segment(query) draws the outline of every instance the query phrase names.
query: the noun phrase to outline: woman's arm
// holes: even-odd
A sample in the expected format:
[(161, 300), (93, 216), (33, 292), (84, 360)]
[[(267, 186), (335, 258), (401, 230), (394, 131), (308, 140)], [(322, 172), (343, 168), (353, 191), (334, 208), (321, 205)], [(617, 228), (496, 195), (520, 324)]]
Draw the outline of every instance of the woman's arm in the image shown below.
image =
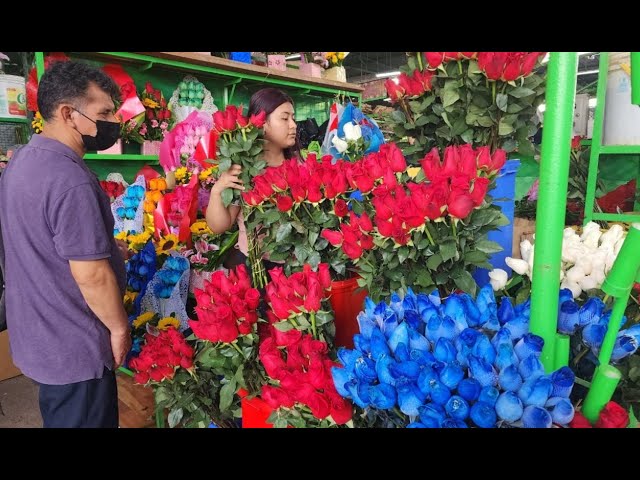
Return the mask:
[(238, 177), (241, 172), (241, 167), (237, 165), (233, 165), (229, 170), (221, 175), (212, 188), (209, 202), (206, 214), (206, 220), (209, 227), (214, 234), (220, 234), (228, 231), (236, 220), (241, 207), (232, 205), (225, 207), (223, 203), (221, 194), (227, 188), (233, 188), (239, 190), (244, 190), (242, 182)]

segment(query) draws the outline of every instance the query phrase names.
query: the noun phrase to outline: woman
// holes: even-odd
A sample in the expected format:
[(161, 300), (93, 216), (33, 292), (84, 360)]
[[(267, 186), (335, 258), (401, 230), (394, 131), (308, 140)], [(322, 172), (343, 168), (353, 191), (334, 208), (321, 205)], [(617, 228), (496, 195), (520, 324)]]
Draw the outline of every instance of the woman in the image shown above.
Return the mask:
[[(265, 110), (266, 118), (264, 126), (264, 150), (263, 155), (267, 166), (276, 167), (281, 165), (285, 160), (297, 157), (298, 149), (296, 133), (297, 129), (293, 101), (289, 95), (276, 88), (264, 88), (255, 93), (251, 98), (247, 117)], [(223, 172), (212, 188), (206, 215), (206, 220), (209, 227), (216, 234), (223, 233), (230, 229), (234, 222), (238, 221), (239, 231), (238, 248), (244, 255), (248, 255), (248, 248), (246, 230), (239, 205), (232, 205), (224, 207), (221, 194), (227, 188), (232, 188), (243, 191), (245, 187), (239, 178), (241, 167), (234, 164), (227, 172)]]

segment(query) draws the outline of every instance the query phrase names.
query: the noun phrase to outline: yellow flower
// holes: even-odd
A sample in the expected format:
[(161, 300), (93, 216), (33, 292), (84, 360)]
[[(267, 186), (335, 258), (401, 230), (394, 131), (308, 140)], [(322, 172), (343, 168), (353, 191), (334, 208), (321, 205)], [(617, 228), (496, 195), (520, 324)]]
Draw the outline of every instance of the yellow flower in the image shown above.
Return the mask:
[(345, 57), (345, 56), (344, 52), (338, 52), (338, 56), (337, 54), (339, 60), (343, 60)]
[(407, 169), (407, 173), (411, 179), (415, 178), (421, 170), (421, 168), (419, 167), (411, 167)]
[(126, 240), (128, 235), (128, 232), (126, 231), (122, 231), (117, 234), (116, 234), (114, 238), (118, 240)]
[(150, 108), (154, 109), (159, 108), (160, 104), (155, 101), (149, 98), (145, 98), (142, 102), (144, 106)]
[(172, 326), (176, 328), (176, 329), (180, 327), (180, 322), (177, 318), (171, 317), (165, 317), (158, 322), (158, 326), (157, 326), (159, 330), (166, 330), (170, 327)]
[(156, 315), (154, 312), (145, 312), (139, 316), (134, 320), (132, 324), (134, 328), (138, 328), (144, 325), (150, 321), (153, 320)]
[(43, 128), (43, 119), (39, 111), (36, 111), (36, 112), (33, 119), (31, 124), (33, 129), (35, 133), (39, 133), (42, 132)]
[(209, 228), (206, 222), (207, 221), (198, 221), (191, 225), (190, 229), (192, 234), (197, 235), (211, 234), (213, 233)]
[(181, 181), (185, 179), (187, 175), (187, 168), (185, 167), (181, 167), (175, 170), (175, 177), (176, 181)]
[(130, 245), (133, 250), (138, 250), (144, 246), (148, 241), (151, 237), (150, 231), (143, 231), (142, 233), (129, 235), (127, 239)]
[(133, 303), (138, 295), (138, 292), (131, 291), (127, 291), (124, 296), (124, 304), (126, 305), (130, 303)]
[(156, 251), (157, 255), (165, 254), (170, 251), (178, 248), (179, 241), (178, 237), (174, 234), (170, 234), (161, 238), (161, 239), (156, 247)]
[(200, 181), (204, 181), (206, 180), (213, 175), (217, 167), (212, 167), (203, 171), (199, 174), (199, 179)]
[(338, 62), (337, 57), (336, 55), (332, 55), (331, 60), (332, 63), (337, 64)]

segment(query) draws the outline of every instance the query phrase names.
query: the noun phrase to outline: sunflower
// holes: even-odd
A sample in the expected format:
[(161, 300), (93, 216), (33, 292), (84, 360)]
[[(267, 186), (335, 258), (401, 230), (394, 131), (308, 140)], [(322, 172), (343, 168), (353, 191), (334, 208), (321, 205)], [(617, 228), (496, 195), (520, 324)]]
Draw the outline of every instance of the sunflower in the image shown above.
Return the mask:
[(176, 328), (177, 330), (180, 326), (180, 322), (177, 318), (173, 317), (165, 317), (158, 322), (158, 326), (157, 326), (159, 330), (166, 330), (170, 327), (172, 326)]
[(120, 240), (127, 240), (128, 232), (126, 231), (122, 231), (120, 232), (114, 236), (115, 239)]
[(194, 223), (193, 223), (190, 228), (191, 233), (195, 235), (213, 234), (211, 233), (213, 233), (209, 228), (206, 222), (207, 221), (199, 221)]
[(153, 320), (156, 315), (154, 312), (145, 312), (137, 317), (133, 322), (132, 324), (134, 328), (138, 328), (144, 325), (150, 321)]
[(144, 246), (148, 241), (151, 237), (150, 231), (144, 231), (139, 234), (133, 234), (128, 236), (127, 239), (130, 245), (133, 250), (138, 250)]
[(174, 234), (169, 234), (166, 236), (161, 238), (157, 246), (156, 247), (156, 251), (157, 255), (167, 254), (169, 251), (174, 250), (178, 248), (179, 241), (178, 237)]

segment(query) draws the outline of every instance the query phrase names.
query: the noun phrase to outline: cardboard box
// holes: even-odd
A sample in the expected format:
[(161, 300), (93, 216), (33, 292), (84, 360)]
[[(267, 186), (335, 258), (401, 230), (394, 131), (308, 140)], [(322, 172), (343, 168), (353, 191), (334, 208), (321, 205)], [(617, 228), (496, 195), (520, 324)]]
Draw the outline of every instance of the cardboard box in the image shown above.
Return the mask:
[(9, 352), (9, 342), (8, 331), (6, 330), (0, 333), (0, 381), (15, 377), (21, 375), (21, 371), (14, 365)]

